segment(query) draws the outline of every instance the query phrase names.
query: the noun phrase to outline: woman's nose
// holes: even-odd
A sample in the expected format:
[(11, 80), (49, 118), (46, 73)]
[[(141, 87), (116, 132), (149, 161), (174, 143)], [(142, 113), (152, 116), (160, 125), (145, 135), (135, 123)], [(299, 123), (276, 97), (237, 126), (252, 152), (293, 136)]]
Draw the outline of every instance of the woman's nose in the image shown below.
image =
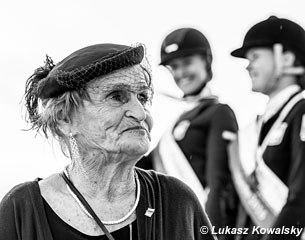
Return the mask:
[(137, 97), (136, 95), (135, 95), (131, 97), (131, 98), (126, 106), (127, 108), (125, 116), (130, 117), (135, 119), (138, 121), (143, 121), (146, 119), (146, 115), (147, 113), (144, 107)]

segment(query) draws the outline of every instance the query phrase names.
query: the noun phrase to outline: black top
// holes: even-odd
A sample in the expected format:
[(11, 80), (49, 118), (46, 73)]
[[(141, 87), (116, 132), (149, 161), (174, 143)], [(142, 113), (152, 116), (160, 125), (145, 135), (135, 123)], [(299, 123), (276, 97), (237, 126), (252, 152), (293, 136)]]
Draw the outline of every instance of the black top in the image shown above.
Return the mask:
[[(53, 210), (46, 201), (44, 198), (43, 201), (47, 219), (54, 239), (59, 240), (108, 240), (107, 236), (105, 235), (95, 236), (91, 236), (83, 233), (74, 228), (61, 219)], [(126, 226), (113, 232), (111, 232), (111, 235), (115, 238), (113, 239), (124, 240), (130, 240), (130, 232), (129, 225)], [(135, 220), (132, 224), (132, 231), (133, 235), (132, 239), (137, 239), (137, 225)]]
[[(137, 228), (138, 240), (178, 240), (182, 239), (193, 240), (213, 240), (214, 238), (211, 232), (211, 227), (209, 221), (193, 191), (184, 183), (172, 177), (168, 176), (152, 171), (146, 171), (135, 168), (139, 178), (141, 189), (140, 200), (136, 210), (137, 222), (136, 220)], [(54, 240), (48, 220), (37, 180), (16, 185), (10, 192), (5, 195), (0, 204), (0, 239), (19, 240)], [(209, 230), (207, 234), (201, 234), (200, 229), (205, 225)], [(145, 215), (148, 208), (155, 209), (154, 213), (150, 216)]]

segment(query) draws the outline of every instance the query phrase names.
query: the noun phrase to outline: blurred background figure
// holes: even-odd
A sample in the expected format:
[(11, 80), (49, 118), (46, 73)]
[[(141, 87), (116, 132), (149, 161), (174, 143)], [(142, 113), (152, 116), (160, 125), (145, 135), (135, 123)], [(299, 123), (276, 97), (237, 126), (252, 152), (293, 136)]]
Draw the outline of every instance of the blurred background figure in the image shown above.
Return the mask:
[[(170, 33), (164, 40), (161, 47), (161, 65), (167, 68), (172, 75), (177, 85), (182, 91), (184, 95), (180, 102), (181, 112), (172, 127), (164, 134), (155, 150), (145, 159), (141, 161), (142, 167), (151, 167), (159, 171), (178, 177), (188, 184), (195, 192), (205, 208), (212, 223), (215, 228), (228, 226), (233, 227), (235, 223), (237, 204), (237, 196), (233, 186), (228, 164), (227, 146), (238, 127), (234, 113), (228, 105), (219, 103), (218, 99), (210, 91), (209, 83), (212, 78), (212, 54), (210, 45), (206, 37), (198, 30), (191, 28), (181, 28)], [(233, 238), (228, 235), (225, 239)], [(153, 166), (148, 166), (150, 161)]]
[[(265, 113), (257, 119), (256, 140), (253, 153), (247, 152), (238, 162), (238, 158), (234, 158), (233, 174), (237, 189), (245, 210), (244, 218), (241, 214), (241, 225), (248, 227), (259, 226), (263, 227), (286, 228), (288, 232), (278, 235), (273, 233), (266, 237), (262, 234), (250, 235), (242, 235), (247, 239), (300, 239), (300, 233), (290, 232), (291, 229), (296, 228), (303, 230), (305, 223), (305, 101), (304, 89), (305, 83), (304, 77), (305, 55), (305, 30), (296, 23), (287, 19), (272, 16), (267, 19), (256, 24), (246, 33), (242, 47), (235, 50), (230, 54), (235, 57), (246, 58), (249, 62), (247, 69), (253, 84), (252, 90), (267, 95), (269, 99)], [(240, 166), (250, 161), (251, 158), (254, 162), (254, 170), (248, 176)], [(245, 137), (240, 143), (240, 153), (249, 142), (249, 137)]]

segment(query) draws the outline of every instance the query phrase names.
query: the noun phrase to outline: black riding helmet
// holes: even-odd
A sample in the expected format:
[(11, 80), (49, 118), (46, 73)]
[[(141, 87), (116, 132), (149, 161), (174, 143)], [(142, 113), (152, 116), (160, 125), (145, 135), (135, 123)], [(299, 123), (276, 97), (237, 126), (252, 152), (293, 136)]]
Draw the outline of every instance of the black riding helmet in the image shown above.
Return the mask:
[(274, 44), (279, 43), (283, 45), (284, 49), (288, 49), (293, 52), (300, 60), (303, 66), (305, 66), (305, 32), (303, 28), (296, 23), (287, 19), (272, 16), (267, 19), (256, 24), (247, 32), (241, 47), (231, 52), (231, 55), (235, 57), (244, 58), (246, 53), (250, 48), (257, 47), (273, 47)]
[(206, 37), (199, 31), (195, 29), (191, 28), (182, 28), (174, 31), (167, 35), (162, 44), (161, 49), (161, 61), (160, 65), (165, 65), (171, 60), (176, 58), (198, 53), (212, 58), (212, 55), (210, 45)]
[[(201, 54), (206, 61), (206, 65), (209, 81), (212, 77), (212, 70), (211, 66), (212, 62), (212, 54), (210, 45), (206, 37), (199, 31), (195, 29), (191, 28), (181, 28), (177, 29), (166, 36), (162, 43), (161, 48), (161, 60), (160, 65), (167, 66), (171, 60), (182, 57), (189, 56), (195, 54)], [(198, 94), (205, 85), (205, 84), (195, 92), (193, 94)]]

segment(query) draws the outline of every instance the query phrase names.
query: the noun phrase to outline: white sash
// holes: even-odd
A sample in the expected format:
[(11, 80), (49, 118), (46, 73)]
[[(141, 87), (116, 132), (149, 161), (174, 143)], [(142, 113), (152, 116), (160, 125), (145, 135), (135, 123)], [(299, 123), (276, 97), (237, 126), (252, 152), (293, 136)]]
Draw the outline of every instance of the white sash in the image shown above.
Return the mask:
[[(246, 210), (256, 225), (270, 228), (281, 211), (287, 200), (288, 192), (288, 188), (278, 177), (265, 163), (262, 156), (271, 141), (271, 138), (276, 132), (284, 124), (284, 120), (295, 105), (301, 100), (305, 98), (305, 92), (302, 92), (293, 97), (281, 112), (279, 116), (266, 136), (261, 146), (257, 148), (253, 147), (245, 147), (252, 138), (252, 144), (254, 143), (253, 139), (258, 139), (258, 134), (254, 132), (252, 127), (245, 132), (240, 131), (238, 138), (241, 138), (229, 146), (230, 158), (230, 167), (233, 174), (233, 179), (235, 183), (237, 191)], [(249, 172), (246, 172), (243, 165), (250, 160), (250, 161), (256, 163), (255, 171), (258, 184), (258, 192), (253, 192), (248, 184)], [(239, 140), (241, 144), (237, 144)]]
[(255, 159), (254, 160), (255, 153), (248, 151), (246, 153), (248, 156), (246, 159), (241, 157), (245, 155), (245, 152), (239, 143), (243, 143), (244, 139), (249, 139), (250, 134), (246, 134), (248, 138), (243, 138), (245, 134), (239, 133), (238, 138), (230, 143), (228, 151), (230, 156), (229, 164), (233, 179), (235, 187), (243, 206), (247, 212), (251, 217), (255, 224), (262, 227), (269, 227), (273, 224), (275, 217), (268, 207), (265, 202), (257, 192), (252, 191), (248, 182), (250, 177), (249, 171), (246, 170), (245, 163), (249, 162), (254, 163)]
[(162, 137), (159, 143), (154, 156), (154, 167), (156, 171), (162, 172), (175, 177), (179, 179), (185, 183), (194, 191), (198, 198), (203, 208), (204, 208), (207, 198), (207, 190), (204, 189), (196, 174), (188, 161), (173, 137), (171, 131), (167, 131)]

